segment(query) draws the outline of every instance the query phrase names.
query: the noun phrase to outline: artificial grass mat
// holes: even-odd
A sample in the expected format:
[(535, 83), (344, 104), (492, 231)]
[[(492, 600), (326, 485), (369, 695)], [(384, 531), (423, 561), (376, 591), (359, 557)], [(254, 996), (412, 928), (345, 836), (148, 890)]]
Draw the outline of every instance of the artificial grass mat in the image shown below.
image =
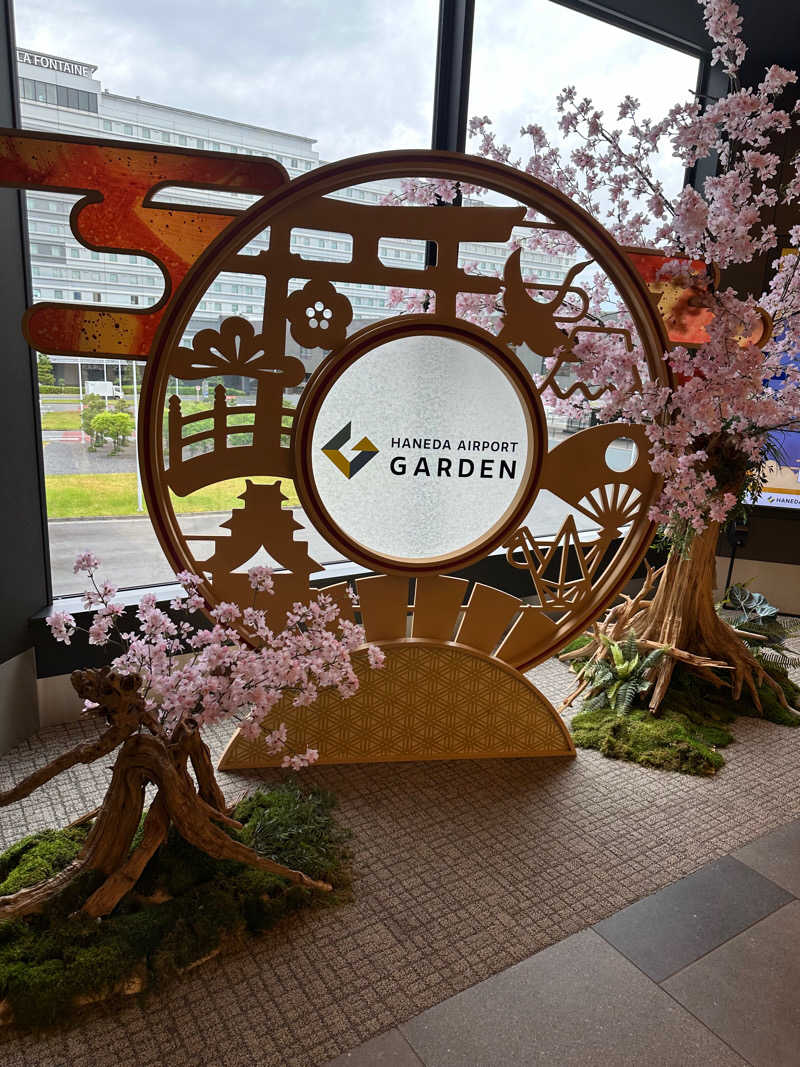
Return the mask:
[[(609, 758), (622, 759), (646, 766), (696, 775), (712, 775), (726, 763), (719, 751), (735, 739), (727, 727), (739, 716), (762, 717), (769, 721), (792, 727), (800, 726), (800, 718), (784, 709), (772, 689), (760, 686), (759, 695), (764, 710), (761, 716), (748, 693), (739, 700), (733, 702), (729, 688), (718, 689), (678, 664), (659, 713), (656, 717), (646, 709), (635, 709), (625, 715), (608, 708), (576, 714), (570, 727), (577, 747), (596, 749)], [(770, 666), (767, 671), (778, 681), (791, 705), (800, 708), (800, 690), (779, 667)]]
[[(307, 793), (290, 781), (240, 801), (233, 814), (244, 828), (228, 831), (264, 855), (334, 886), (333, 894), (312, 891), (237, 862), (215, 860), (186, 843), (174, 830), (149, 863), (135, 887), (109, 916), (101, 920), (87, 918), (77, 910), (104, 878), (93, 872), (78, 878), (50, 903), (45, 913), (0, 923), (0, 1000), (6, 1000), (16, 1024), (30, 1029), (48, 1025), (69, 1014), (80, 1000), (103, 999), (137, 974), (149, 989), (215, 951), (226, 936), (243, 933), (258, 934), (298, 908), (343, 900), (348, 886), (346, 840), (348, 836), (333, 819), (334, 798), (318, 789)], [(89, 828), (47, 830), (27, 837), (0, 855), (0, 895), (40, 882), (65, 867), (79, 852)]]

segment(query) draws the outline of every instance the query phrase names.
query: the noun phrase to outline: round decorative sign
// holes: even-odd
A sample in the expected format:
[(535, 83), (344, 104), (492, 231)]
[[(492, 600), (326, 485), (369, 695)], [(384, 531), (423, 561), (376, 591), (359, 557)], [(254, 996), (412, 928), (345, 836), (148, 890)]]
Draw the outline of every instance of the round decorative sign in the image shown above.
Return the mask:
[(305, 392), (296, 427), (297, 491), (307, 515), (345, 555), (377, 571), (411, 573), (452, 571), (488, 554), (514, 530), (531, 508), (546, 447), (546, 423), (539, 398), (522, 365), (483, 331), (465, 326), (454, 328), (434, 323), (426, 316), (416, 316), (362, 331), (333, 360), (323, 364)]
[[(382, 154), (341, 161), (284, 183), (228, 225), (197, 260), (165, 310), (143, 384), (140, 418), (141, 465), (150, 516), (165, 552), (177, 569), (197, 572), (208, 603), (252, 601), (246, 570), (258, 561), (275, 567), (270, 625), (281, 626), (292, 604), (314, 596), (313, 578), (330, 558), (308, 532), (391, 583), (378, 595), (359, 582), (357, 611), (372, 639), (445, 639), (527, 670), (591, 624), (629, 578), (653, 537), (649, 513), (661, 485), (648, 464), (649, 443), (641, 427), (622, 424), (587, 426), (576, 433), (562, 413), (576, 393), (593, 402), (613, 387), (640, 388), (644, 380), (670, 381), (663, 359), (666, 337), (657, 309), (627, 254), (600, 225), (556, 190), (520, 171), (476, 157), (421, 151)], [(540, 227), (575, 244), (555, 281), (530, 275), (539, 268), (522, 254), (527, 233)], [(601, 380), (591, 355), (596, 340), (629, 353), (629, 382)], [(600, 273), (626, 310), (614, 321), (591, 314), (584, 279)], [(259, 302), (192, 334), (191, 318), (231, 292)], [(222, 514), (189, 515), (193, 494), (221, 484), (236, 488), (236, 501)], [(409, 178), (454, 190), (455, 203), (404, 203), (402, 182)], [(493, 553), (498, 590), (445, 577)], [(412, 295), (409, 314), (394, 311), (385, 295), (399, 289)], [(487, 272), (480, 258), (486, 247), (505, 250), (497, 269)], [(375, 182), (390, 182), (401, 192), (381, 201)], [(198, 399), (187, 400), (174, 382), (196, 383)], [(247, 381), (246, 398), (231, 389)]]

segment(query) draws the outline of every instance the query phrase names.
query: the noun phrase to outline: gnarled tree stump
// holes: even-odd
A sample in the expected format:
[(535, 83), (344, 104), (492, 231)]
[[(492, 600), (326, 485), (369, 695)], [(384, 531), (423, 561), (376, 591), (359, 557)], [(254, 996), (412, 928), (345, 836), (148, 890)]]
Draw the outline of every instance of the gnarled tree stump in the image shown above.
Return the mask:
[[(783, 689), (766, 671), (745, 645), (739, 632), (717, 614), (713, 598), (716, 548), (719, 536), (719, 524), (711, 523), (704, 532), (696, 536), (686, 557), (673, 549), (662, 569), (655, 571), (648, 566), (645, 582), (636, 597), (626, 597), (609, 611), (603, 621), (595, 626), (593, 643), (562, 655), (562, 660), (581, 658), (598, 661), (608, 657), (608, 648), (600, 636), (619, 643), (632, 631), (644, 653), (662, 647), (665, 654), (653, 671), (653, 687), (649, 703), (650, 712), (657, 713), (667, 692), (676, 663), (682, 663), (716, 687), (731, 686), (733, 700), (738, 700), (746, 686), (758, 711), (763, 712), (758, 688), (765, 685), (774, 690), (781, 704), (790, 710)], [(568, 706), (586, 689), (583, 682), (568, 696), (561, 708)], [(728, 682), (714, 671), (721, 671), (730, 677)]]
[[(230, 836), (222, 827), (241, 827), (227, 813), (224, 798), (214, 775), (209, 750), (201, 738), (198, 725), (191, 720), (180, 723), (170, 735), (144, 707), (138, 677), (118, 675), (107, 668), (73, 672), (72, 683), (79, 695), (98, 704), (97, 713), (104, 716), (109, 726), (97, 741), (77, 746), (0, 795), (2, 807), (30, 794), (63, 771), (79, 763), (89, 763), (119, 748), (108, 789), (79, 855), (66, 868), (47, 881), (0, 898), (0, 920), (39, 912), (78, 875), (91, 869), (107, 877), (83, 905), (83, 912), (95, 917), (109, 914), (136, 882), (172, 825), (187, 842), (215, 858), (239, 861), (307, 887), (329, 892), (330, 886), (266, 858)], [(155, 785), (157, 792), (145, 819), (142, 837), (133, 852), (131, 846), (141, 820), (147, 785)]]

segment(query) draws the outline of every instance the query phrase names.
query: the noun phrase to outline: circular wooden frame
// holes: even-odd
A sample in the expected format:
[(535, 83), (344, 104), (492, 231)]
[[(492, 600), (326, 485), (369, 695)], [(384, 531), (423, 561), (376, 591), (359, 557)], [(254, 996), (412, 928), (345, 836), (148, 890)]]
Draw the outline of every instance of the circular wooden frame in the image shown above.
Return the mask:
[[(540, 398), (522, 364), (514, 354), (498, 345), (490, 334), (468, 323), (453, 324), (436, 320), (434, 316), (422, 314), (402, 317), (368, 326), (351, 337), (335, 355), (321, 364), (304, 389), (293, 429), (293, 442), (296, 460), (296, 487), (302, 506), (315, 527), (322, 532), (327, 540), (347, 557), (374, 571), (414, 576), (429, 573), (448, 573), (473, 564), (497, 548), (528, 514), (535, 498), (547, 443), (546, 422)], [(434, 557), (402, 558), (380, 554), (350, 537), (331, 516), (321, 498), (313, 473), (312, 444), (316, 420), (329, 391), (345, 371), (368, 353), (393, 340), (416, 336), (441, 336), (473, 347), (499, 367), (513, 387), (524, 413), (528, 440), (528, 456), (522, 482), (509, 508), (483, 535), (455, 552)]]
[[(313, 170), (283, 185), (247, 210), (212, 241), (186, 276), (163, 315), (146, 369), (141, 392), (139, 445), (144, 492), (153, 527), (166, 556), (175, 571), (194, 568), (194, 562), (174, 512), (164, 478), (162, 414), (169, 375), (169, 356), (180, 340), (199, 299), (220, 272), (233, 249), (241, 249), (287, 207), (305, 199), (311, 201), (340, 189), (365, 183), (411, 177), (454, 180), (492, 190), (540, 212), (585, 248), (610, 278), (630, 313), (652, 379), (671, 388), (672, 378), (662, 356), (670, 346), (662, 320), (648, 290), (619, 244), (597, 221), (558, 190), (522, 171), (480, 157), (426, 150), (403, 150), (351, 158)], [(519, 669), (528, 669), (553, 653), (580, 632), (606, 609), (639, 565), (651, 542), (656, 525), (645, 517), (661, 491), (662, 480), (654, 475), (649, 492), (643, 495), (641, 517), (635, 521), (636, 535), (629, 534), (598, 582), (587, 605), (559, 623), (548, 648), (535, 648)], [(211, 606), (218, 601), (207, 581), (199, 589)]]

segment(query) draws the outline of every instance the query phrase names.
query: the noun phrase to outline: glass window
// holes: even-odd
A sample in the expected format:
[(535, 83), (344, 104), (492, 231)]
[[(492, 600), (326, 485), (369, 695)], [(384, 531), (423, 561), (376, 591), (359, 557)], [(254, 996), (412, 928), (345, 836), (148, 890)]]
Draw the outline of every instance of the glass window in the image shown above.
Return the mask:
[(99, 252), (94, 251), (90, 251), (90, 256), (92, 260), (99, 260), (100, 256)]
[[(92, 5), (86, 18), (75, 18), (75, 5), (49, 5), (46, 17), (51, 40), (69, 42), (69, 53), (99, 59), (98, 82), (119, 96), (105, 98), (100, 122), (67, 123), (73, 132), (101, 129), (103, 138), (140, 136), (142, 141), (233, 152), (250, 157), (275, 135), (281, 142), (282, 161), (296, 174), (316, 164), (299, 154), (308, 151), (327, 160), (383, 148), (415, 147), (429, 143), (437, 34), (437, 4), (417, 3), (412, 15), (375, 0), (362, 0), (353, 19), (350, 5), (316, 5), (312, 26), (305, 27), (296, 18), (276, 19), (270, 46), (271, 62), (265, 65), (253, 42), (256, 25), (250, 0), (231, 0), (225, 9), (224, 31), (227, 47), (221, 50), (219, 12), (193, 7), (193, 33), (186, 35), (185, 6), (161, 4), (158, 21), (116, 4)], [(71, 466), (56, 466), (54, 448), (44, 452), (51, 534), (52, 581), (57, 595), (78, 592), (82, 578), (72, 575), (71, 551), (58, 519), (107, 517), (109, 466), (105, 452), (87, 454), (85, 442), (68, 442)], [(103, 253), (92, 258), (59, 234), (62, 262), (68, 248), (74, 266), (103, 270), (101, 281), (93, 281), (83, 270), (79, 282), (102, 288), (74, 292), (73, 300), (97, 303), (96, 295), (132, 310), (148, 310), (159, 298), (150, 291), (163, 285), (157, 270), (140, 257)], [(171, 573), (146, 519), (139, 523), (109, 521), (106, 535), (114, 545), (88, 545), (107, 557), (117, 555), (131, 571), (114, 574), (124, 586), (170, 580)], [(226, 315), (246, 313), (260, 323), (264, 285), (253, 287), (250, 274), (224, 279), (239, 283), (238, 294), (225, 287), (236, 308), (208, 293), (202, 309), (203, 327), (216, 326)], [(52, 105), (96, 113), (99, 100), (85, 80), (78, 89), (46, 84), (45, 96)], [(138, 96), (159, 105), (162, 127), (145, 127), (124, 118), (112, 119), (107, 108)], [(127, 516), (137, 514), (135, 436), (114, 462), (114, 478), (125, 480)], [(16, 0), (17, 40), (31, 42), (41, 17), (41, 4)], [(98, 489), (81, 497), (92, 502), (77, 514), (73, 495), (62, 490), (67, 470), (83, 472)], [(132, 381), (131, 364), (108, 359), (108, 379), (129, 388)], [(107, 51), (104, 41), (126, 41), (132, 62), (115, 62), (120, 51)], [(21, 85), (23, 99), (37, 101), (35, 84)], [(183, 501), (185, 511), (206, 508), (204, 499)], [(129, 111), (149, 120), (156, 111), (143, 103), (138, 112)], [(218, 116), (218, 121), (186, 119), (186, 113)], [(192, 124), (217, 133), (187, 136)], [(113, 277), (104, 270), (119, 263), (127, 268)], [(235, 385), (253, 398), (254, 383)], [(183, 402), (196, 403), (194, 383)], [(313, 64), (314, 79), (297, 78)], [(211, 192), (199, 193), (202, 203), (213, 203)], [(246, 146), (238, 139), (257, 126)], [(50, 263), (54, 245), (41, 246)], [(77, 365), (65, 365), (77, 384)], [(343, 258), (339, 249), (317, 255)], [(242, 93), (242, 84), (257, 85), (256, 91)], [(402, 68), (402, 80), (386, 75)], [(376, 107), (364, 107), (365, 98), (374, 100)], [(317, 62), (324, 46), (325, 64)], [(37, 128), (48, 121), (38, 115)]]
[[(556, 96), (566, 84), (575, 84), (579, 98), (589, 96), (597, 108), (613, 119), (623, 96), (635, 85), (634, 95), (641, 101), (641, 114), (659, 121), (680, 96), (675, 86), (692, 87), (697, 81), (698, 59), (547, 0), (482, 0), (476, 3), (468, 115), (488, 115), (499, 140), (524, 153), (527, 145), (518, 138), (518, 131), (532, 122), (541, 125), (549, 135), (558, 141)], [(667, 188), (676, 191), (683, 185), (684, 170), (670, 153), (664, 155), (657, 173)], [(526, 76), (498, 78), (497, 70), (525, 72), (532, 55), (537, 57), (535, 81)], [(541, 41), (550, 41), (553, 45), (543, 52)]]
[(37, 101), (45, 103), (47, 102), (47, 88), (46, 83), (39, 82), (35, 82), (36, 92), (36, 97)]
[(102, 296), (101, 292), (94, 291), (92, 295), (94, 302), (99, 302), (102, 300)]
[[(575, 85), (579, 100), (587, 96), (613, 127), (630, 124), (617, 122), (618, 107), (627, 91), (640, 99), (640, 117), (659, 121), (697, 80), (699, 60), (548, 0), (482, 0), (476, 3), (468, 116), (489, 116), (498, 143), (511, 145), (511, 159), (520, 158), (523, 167), (534, 152), (530, 138), (519, 134), (531, 124), (539, 125), (565, 158), (582, 143), (576, 139), (565, 141), (560, 131), (556, 97), (566, 85)], [(533, 247), (522, 237), (522, 265), (549, 286), (563, 277), (567, 265), (589, 258), (578, 249), (573, 257), (565, 258), (563, 250), (554, 255)], [(583, 420), (567, 418), (556, 408), (553, 395), (545, 391), (543, 398), (551, 441), (583, 429)], [(680, 190), (685, 174), (666, 145), (661, 158), (653, 160), (655, 173), (670, 194)], [(565, 516), (554, 517), (541, 494), (526, 522), (534, 535), (551, 536)], [(533, 373), (542, 373), (546, 360), (522, 355)], [(497, 266), (485, 258), (479, 263), (482, 270), (497, 270)], [(578, 530), (585, 529), (585, 518), (573, 509)], [(467, 140), (467, 152), (477, 151), (479, 141)], [(476, 250), (482, 258), (491, 254), (489, 248), (480, 245)], [(530, 78), (530, 58), (536, 56), (535, 76)], [(602, 205), (599, 221), (608, 221), (607, 207)]]
[(54, 292), (54, 298), (58, 300), (64, 299), (63, 298), (63, 290), (61, 289), (55, 289)]

